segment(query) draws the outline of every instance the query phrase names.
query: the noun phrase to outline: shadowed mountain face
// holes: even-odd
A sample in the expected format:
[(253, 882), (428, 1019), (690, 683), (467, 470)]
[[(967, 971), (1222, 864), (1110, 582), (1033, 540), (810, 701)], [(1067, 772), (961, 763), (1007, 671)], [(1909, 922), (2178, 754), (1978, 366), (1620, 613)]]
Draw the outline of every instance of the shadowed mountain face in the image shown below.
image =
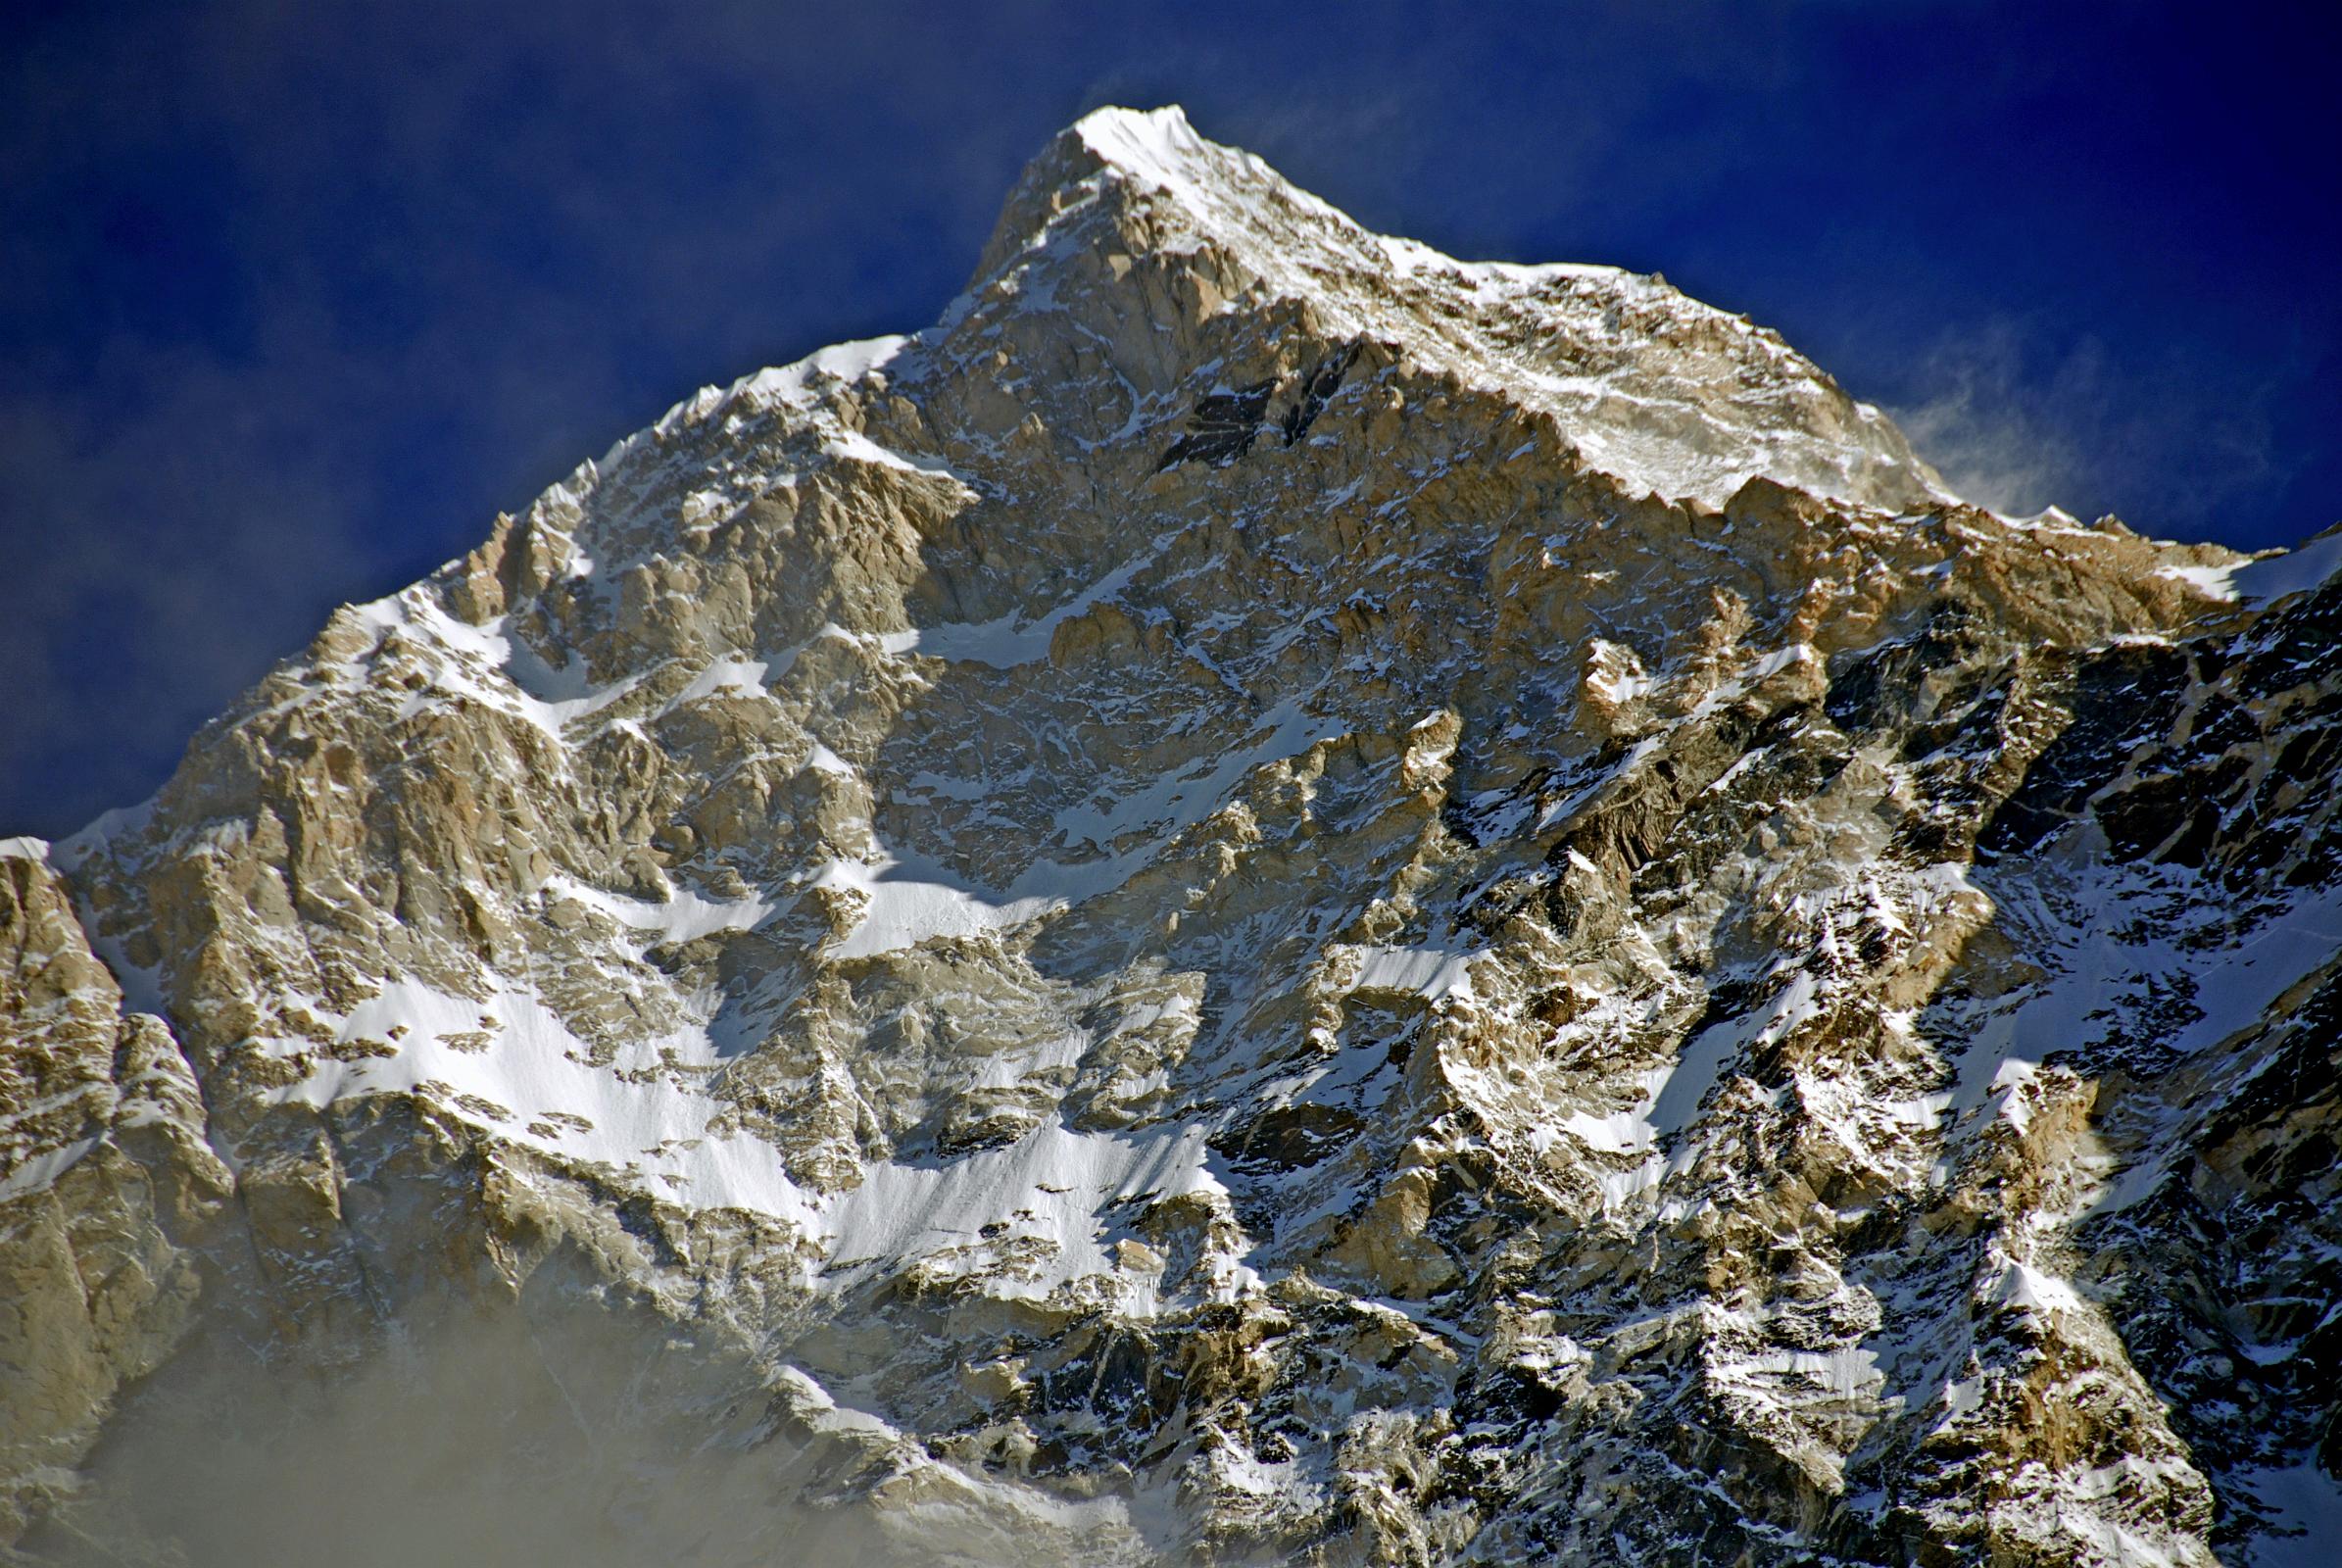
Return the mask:
[(1613, 269), (1465, 264), (1364, 229), (1167, 112), (1100, 111), (1057, 138), (1012, 195), (967, 293), (918, 336), (846, 345), (690, 399), (405, 593), (349, 610), (200, 736), (163, 793), (56, 846), (11, 840), (0, 862), (0, 1459), (12, 1529), (35, 1558), (791, 1562), (815, 1543), (875, 1561), (2212, 1564), (2297, 1561), (2334, 1511), (2342, 1209), (2337, 1195), (2342, 588), (2332, 540), (2269, 561), (1963, 504), (1884, 420), (1765, 329)]

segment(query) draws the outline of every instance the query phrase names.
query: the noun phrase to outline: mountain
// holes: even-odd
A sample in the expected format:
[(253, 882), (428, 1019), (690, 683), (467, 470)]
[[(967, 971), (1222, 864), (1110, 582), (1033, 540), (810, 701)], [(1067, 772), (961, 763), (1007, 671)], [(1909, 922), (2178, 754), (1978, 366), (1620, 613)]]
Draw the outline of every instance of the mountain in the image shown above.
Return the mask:
[(403, 593), (349, 609), (197, 737), (162, 792), (64, 842), (0, 848), (0, 1460), (15, 1548), (30, 1561), (1139, 1562), (2276, 1564), (2321, 1560), (2342, 1468), (2342, 537), (2266, 560), (1962, 503), (1885, 419), (1763, 327), (1615, 269), (1462, 263), (1364, 228), (1167, 111), (1101, 110), (1056, 137), (1011, 194), (967, 292), (918, 335), (844, 345), (690, 398)]

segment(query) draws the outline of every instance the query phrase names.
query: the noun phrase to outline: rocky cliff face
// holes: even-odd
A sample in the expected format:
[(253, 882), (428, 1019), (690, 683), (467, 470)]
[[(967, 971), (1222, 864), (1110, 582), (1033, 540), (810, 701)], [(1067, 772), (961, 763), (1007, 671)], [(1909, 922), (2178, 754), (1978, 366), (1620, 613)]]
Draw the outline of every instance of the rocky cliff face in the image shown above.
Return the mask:
[[(2342, 1345), (2342, 593), (2327, 541), (2272, 561), (1962, 504), (1891, 427), (1766, 329), (1608, 268), (1468, 265), (1368, 231), (1167, 112), (1101, 111), (1058, 137), (1012, 195), (968, 293), (919, 336), (848, 345), (698, 396), (568, 478), (426, 582), (350, 610), (200, 736), (159, 796), (56, 847), (13, 840), (0, 863), (0, 1467), (22, 1550), (48, 1559), (251, 1555), (272, 1517), (338, 1561), (418, 1560), (316, 1490), (434, 1507), (480, 1466), (513, 1465), (452, 1541), (570, 1560), (780, 1562), (819, 1530), (908, 1560), (2153, 1564), (2317, 1560), (2304, 1523), (2334, 1515)], [(155, 1502), (174, 1465), (218, 1494)]]

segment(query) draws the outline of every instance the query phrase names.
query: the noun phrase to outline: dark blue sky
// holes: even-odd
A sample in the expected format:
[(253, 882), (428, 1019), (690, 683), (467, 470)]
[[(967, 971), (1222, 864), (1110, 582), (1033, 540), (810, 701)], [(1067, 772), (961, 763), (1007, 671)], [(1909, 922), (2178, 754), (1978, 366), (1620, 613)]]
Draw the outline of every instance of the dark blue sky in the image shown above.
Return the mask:
[(18, 4), (0, 22), (0, 832), (61, 833), (158, 785), (197, 724), (312, 633), (334, 603), (383, 594), (476, 542), (491, 518), (692, 390), (840, 339), (925, 325), (959, 287), (1019, 167), (1059, 126), (1096, 104), (1183, 102), (1204, 134), (1247, 146), (1365, 221), (1471, 257), (1609, 262), (1647, 270), (1780, 328), (1860, 396), (1887, 405), (1969, 493), (2008, 506), (2120, 514), (2142, 530), (2257, 546), (2292, 542), (2342, 517), (2342, 203), (2337, 47), (2307, 25), (2313, 7), (1921, 3), (1757, 5), (738, 5)]

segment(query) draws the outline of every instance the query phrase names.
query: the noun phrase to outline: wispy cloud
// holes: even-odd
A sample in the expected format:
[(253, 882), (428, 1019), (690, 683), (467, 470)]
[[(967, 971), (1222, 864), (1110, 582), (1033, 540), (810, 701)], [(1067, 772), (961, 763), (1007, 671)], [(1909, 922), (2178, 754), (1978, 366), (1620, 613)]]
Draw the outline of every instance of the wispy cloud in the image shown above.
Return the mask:
[(2029, 514), (2055, 505), (2084, 517), (2113, 511), (2143, 531), (2171, 532), (2173, 519), (2217, 515), (2283, 475), (2269, 407), (2275, 382), (2239, 380), (2234, 371), (2174, 351), (2148, 365), (2119, 363), (2107, 344), (2091, 336), (2070, 337), (2045, 324), (1999, 316), (1938, 338), (1906, 376), (1914, 396), (1888, 409), (1922, 455), (1939, 469), (1956, 492), (2006, 514)]
[(2017, 335), (2011, 323), (1994, 321), (1976, 333), (1937, 344), (1915, 377), (1927, 390), (1926, 401), (1889, 411), (1924, 457), (1936, 466), (1957, 493), (2002, 513), (2025, 515), (2059, 504), (2080, 505), (2079, 497), (2089, 488), (2089, 460), (2069, 430), (2059, 426), (2054, 410), (2092, 400), (2104, 358), (2095, 345), (2081, 345), (2050, 379), (2060, 390), (2048, 395), (2026, 375)]

